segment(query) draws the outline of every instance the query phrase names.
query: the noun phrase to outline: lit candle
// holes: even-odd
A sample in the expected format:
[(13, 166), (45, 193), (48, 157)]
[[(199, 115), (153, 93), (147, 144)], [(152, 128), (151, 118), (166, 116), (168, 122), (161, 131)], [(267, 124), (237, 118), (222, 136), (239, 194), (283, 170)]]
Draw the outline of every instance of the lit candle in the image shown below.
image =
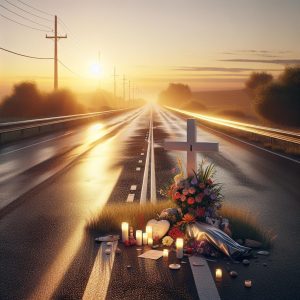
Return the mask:
[(244, 287), (250, 288), (252, 285), (252, 281), (250, 280), (245, 280), (244, 285), (246, 286)]
[(163, 257), (168, 257), (169, 252), (168, 249), (163, 249)]
[(216, 281), (221, 281), (222, 279), (222, 270), (220, 269), (216, 269), (216, 274), (215, 272), (216, 277)]
[(176, 241), (176, 254), (177, 258), (181, 259), (183, 256), (183, 248), (184, 240), (181, 238), (177, 238)]
[(153, 239), (152, 238), (148, 238), (148, 244), (149, 246), (153, 246)]
[(147, 245), (148, 237), (148, 235), (145, 231), (143, 234), (143, 244), (146, 245)]
[(126, 222), (122, 222), (121, 229), (122, 227), (122, 241), (124, 242), (129, 239), (129, 232), (128, 234), (129, 224)]
[(146, 226), (146, 233), (148, 234), (148, 238), (153, 238), (153, 231), (152, 226)]
[(142, 244), (142, 230), (136, 230), (136, 236), (137, 246), (141, 246)]

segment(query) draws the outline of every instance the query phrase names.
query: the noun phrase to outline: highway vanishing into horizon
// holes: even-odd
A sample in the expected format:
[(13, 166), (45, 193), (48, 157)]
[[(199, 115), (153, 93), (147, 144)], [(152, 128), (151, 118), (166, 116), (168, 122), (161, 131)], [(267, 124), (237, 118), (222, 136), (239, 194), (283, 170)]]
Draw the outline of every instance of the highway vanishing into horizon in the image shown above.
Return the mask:
[[(155, 177), (155, 195), (159, 201), (163, 198), (158, 192), (170, 178), (178, 157), (186, 165), (186, 152), (164, 151), (163, 144), (165, 139), (180, 141), (186, 140), (186, 119), (174, 111), (158, 106), (147, 106), (111, 115), (92, 123), (31, 138), (0, 146), (0, 299), (88, 299), (90, 284), (98, 249), (94, 242), (94, 236), (85, 229), (88, 220), (105, 206), (117, 202), (140, 202), (144, 171), (147, 159), (147, 140), (152, 130)], [(226, 274), (223, 282), (217, 286), (221, 299), (295, 299), (299, 297), (300, 260), (299, 222), (300, 194), (299, 188), (300, 164), (211, 130), (198, 123), (197, 132), (197, 141), (219, 142), (219, 153), (197, 153), (198, 163), (204, 159), (215, 164), (217, 169), (216, 179), (223, 184), (226, 205), (250, 211), (264, 228), (273, 232), (276, 237), (270, 255), (251, 260), (250, 267), (239, 264), (230, 265), (239, 273), (238, 278), (232, 279)], [(111, 291), (114, 286), (112, 279), (118, 271), (112, 266), (112, 272), (103, 273), (99, 299), (118, 299)], [(228, 269), (229, 262), (208, 262), (213, 273), (217, 265)], [(253, 279), (252, 289), (245, 289), (242, 283), (244, 279)], [(194, 294), (178, 295), (178, 299), (194, 299)], [(145, 198), (150, 199), (151, 187), (150, 178)], [(132, 295), (119, 297), (125, 299), (135, 297), (133, 289)], [(194, 282), (184, 283), (193, 290)], [(162, 293), (163, 299), (173, 299), (166, 294)]]

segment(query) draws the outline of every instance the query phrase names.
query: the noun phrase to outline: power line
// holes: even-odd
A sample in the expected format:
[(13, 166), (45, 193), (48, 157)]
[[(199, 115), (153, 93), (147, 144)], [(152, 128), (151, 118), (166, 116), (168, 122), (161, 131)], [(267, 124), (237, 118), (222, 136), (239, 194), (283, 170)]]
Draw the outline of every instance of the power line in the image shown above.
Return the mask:
[(11, 13), (12, 13), (28, 21), (38, 25), (45, 28), (50, 29), (51, 32), (51, 28), (48, 26), (46, 26), (40, 23), (34, 21), (15, 12), (0, 4), (0, 8), (1, 7), (10, 12)]
[[(2, 50), (19, 56), (33, 59), (46, 60), (53, 60), (53, 57), (41, 57), (31, 56), (24, 54), (9, 50), (5, 48), (0, 47), (0, 50)], [(65, 68), (76, 76), (78, 77), (82, 77), (80, 75), (75, 72), (66, 65), (60, 60), (57, 61)]]
[(44, 11), (40, 9), (38, 9), (20, 0), (16, 0), (26, 6), (31, 8), (35, 10), (40, 12), (41, 13), (45, 14), (49, 16), (54, 16), (53, 14), (49, 14), (49, 13)]
[(0, 47), (0, 50), (2, 50), (16, 55), (24, 57), (33, 59), (46, 60), (53, 60), (52, 56), (51, 58), (49, 57), (41, 57), (31, 56), (24, 54), (16, 52)]
[(74, 74), (74, 75), (78, 77), (83, 77), (81, 76), (77, 73), (75, 72), (67, 66), (61, 61), (58, 59), (58, 62), (69, 71)]
[(10, 21), (20, 25), (24, 27), (25, 27), (35, 30), (45, 32), (49, 32), (51, 31), (37, 28), (21, 23), (10, 18), (5, 16), (0, 13), (0, 16)]
[(42, 17), (32, 13), (14, 4), (7, 0), (3, 0), (8, 3), (12, 6), (13, 6), (18, 9), (24, 12), (33, 16), (47, 21), (51, 22), (53, 21), (47, 18)]

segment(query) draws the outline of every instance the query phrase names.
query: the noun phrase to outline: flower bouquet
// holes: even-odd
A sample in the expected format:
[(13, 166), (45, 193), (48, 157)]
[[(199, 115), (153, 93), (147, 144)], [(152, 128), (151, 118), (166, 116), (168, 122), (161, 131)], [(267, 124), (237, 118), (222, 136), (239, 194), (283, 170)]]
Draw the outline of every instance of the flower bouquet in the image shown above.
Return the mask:
[(212, 163), (205, 168), (203, 160), (197, 172), (192, 176), (184, 178), (181, 163), (179, 160), (180, 173), (174, 177), (174, 182), (170, 185), (165, 195), (178, 206), (174, 208), (165, 209), (159, 216), (160, 220), (168, 220), (172, 226), (171, 226), (167, 236), (162, 241), (165, 246), (169, 246), (178, 238), (184, 238), (186, 243), (186, 252), (215, 256), (218, 254), (218, 250), (229, 256), (236, 256), (247, 254), (249, 249), (238, 244), (228, 236), (229, 231), (229, 222), (218, 215), (218, 211), (221, 207), (224, 197), (221, 192), (222, 185), (214, 181), (215, 172), (215, 168)]

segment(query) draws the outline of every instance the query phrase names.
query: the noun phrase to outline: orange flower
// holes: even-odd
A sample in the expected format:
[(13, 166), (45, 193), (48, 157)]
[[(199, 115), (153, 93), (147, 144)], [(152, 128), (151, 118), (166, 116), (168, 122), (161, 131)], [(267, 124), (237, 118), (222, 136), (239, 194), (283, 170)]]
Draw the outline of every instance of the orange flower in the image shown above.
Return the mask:
[(195, 217), (192, 215), (188, 213), (186, 214), (185, 214), (182, 220), (183, 220), (183, 222), (187, 223), (191, 223), (195, 222)]

